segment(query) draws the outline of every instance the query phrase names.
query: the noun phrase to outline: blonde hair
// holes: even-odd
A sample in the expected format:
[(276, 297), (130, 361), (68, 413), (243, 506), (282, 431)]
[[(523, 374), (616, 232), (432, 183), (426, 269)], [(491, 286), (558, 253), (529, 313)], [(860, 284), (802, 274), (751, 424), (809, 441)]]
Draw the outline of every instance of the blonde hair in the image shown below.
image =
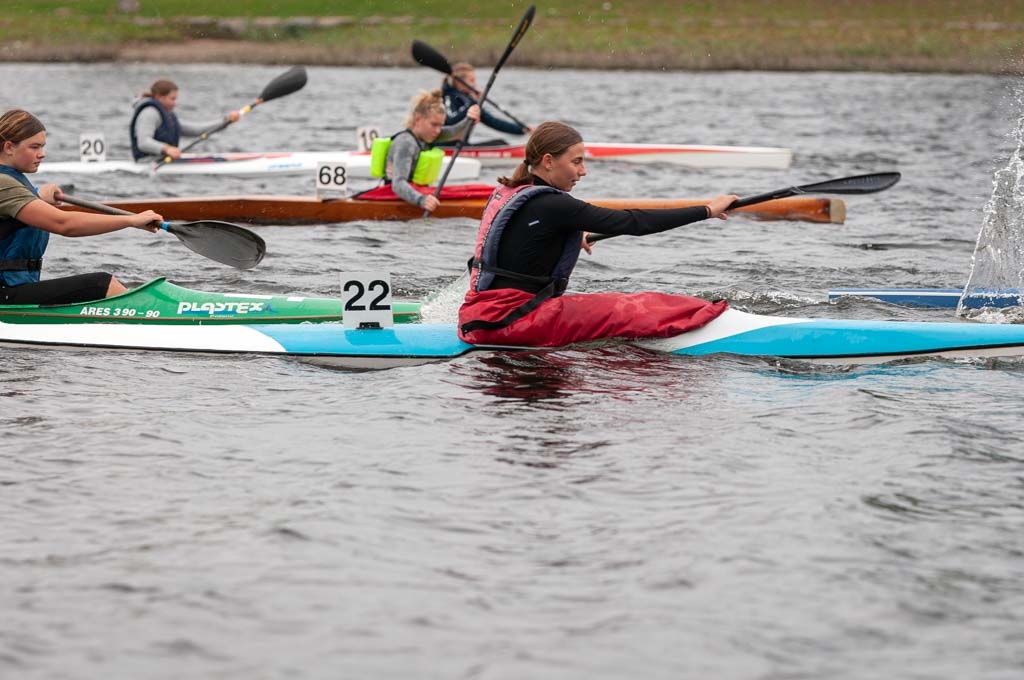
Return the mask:
[(405, 124), (405, 128), (411, 128), (416, 117), (424, 117), (433, 114), (439, 113), (445, 115), (446, 111), (441, 92), (440, 90), (434, 90), (429, 92), (423, 91), (414, 96), (411, 102), (411, 110)]
[(21, 109), (10, 109), (0, 116), (0, 151), (4, 142), (10, 142), (15, 145), (44, 131), (45, 127), (37, 117), (30, 113)]
[(142, 93), (142, 97), (151, 98), (159, 96), (164, 96), (179, 89), (175, 83), (169, 80), (161, 79), (154, 82), (146, 92)]
[(571, 147), (583, 141), (582, 137), (578, 131), (569, 125), (555, 121), (550, 121), (539, 124), (532, 132), (525, 149), (525, 158), (516, 168), (511, 178), (501, 176), (497, 181), (501, 184), (508, 187), (515, 187), (532, 183), (532, 169), (539, 165), (544, 155), (550, 154), (554, 157), (561, 156)]

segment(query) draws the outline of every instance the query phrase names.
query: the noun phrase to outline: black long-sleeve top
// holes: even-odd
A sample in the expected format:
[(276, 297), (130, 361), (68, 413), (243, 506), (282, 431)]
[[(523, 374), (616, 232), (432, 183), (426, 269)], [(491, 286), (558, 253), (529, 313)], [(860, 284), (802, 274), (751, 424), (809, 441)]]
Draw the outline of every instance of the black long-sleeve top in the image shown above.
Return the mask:
[[(569, 238), (575, 238), (574, 234), (580, 230), (603, 234), (638, 236), (660, 232), (709, 218), (706, 206), (666, 209), (641, 209), (619, 210), (598, 207), (575, 198), (566, 193), (543, 193), (530, 199), (515, 212), (503, 232), (499, 246), (497, 268), (538, 277), (550, 277)], [(498, 275), (491, 288), (516, 288), (535, 292), (542, 287)], [(545, 181), (535, 177), (534, 185), (546, 185)]]
[[(472, 96), (459, 90), (453, 85), (446, 82), (442, 89), (442, 94), (446, 108), (446, 118), (445, 125), (452, 125), (465, 119), (468, 109), (473, 105), (478, 103)], [(486, 107), (481, 107), (481, 124), (503, 133), (521, 135), (526, 133), (526, 129), (518, 123), (501, 118), (495, 115)]]

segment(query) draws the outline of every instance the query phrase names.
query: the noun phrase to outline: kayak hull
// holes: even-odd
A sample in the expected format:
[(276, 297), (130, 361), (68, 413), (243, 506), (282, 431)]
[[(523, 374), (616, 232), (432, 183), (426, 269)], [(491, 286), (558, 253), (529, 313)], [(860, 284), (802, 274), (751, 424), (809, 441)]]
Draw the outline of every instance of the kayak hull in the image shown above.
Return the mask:
[[(68, 161), (43, 161), (38, 170), (40, 178), (51, 174), (72, 175), (86, 175), (116, 173), (170, 177), (182, 175), (214, 175), (240, 177), (307, 175), (312, 178), (320, 163), (345, 164), (347, 176), (352, 179), (370, 179), (370, 155), (352, 151), (333, 152), (281, 152), (259, 153), (229, 153), (213, 155), (201, 155), (187, 154), (180, 160), (164, 164), (154, 173), (152, 162), (137, 163), (130, 160), (115, 160), (95, 162)], [(448, 178), (454, 181), (472, 180), (480, 176), (481, 164), (478, 160), (459, 156)]]
[[(829, 290), (828, 295), (829, 301), (833, 302), (844, 297), (857, 297), (874, 299), (883, 302), (916, 307), (957, 309), (964, 290), (951, 288), (916, 289), (878, 288), (871, 289), (845, 288)], [(1003, 308), (1021, 306), (1024, 299), (1024, 290), (1012, 289), (975, 290), (964, 298), (964, 304), (966, 309)]]
[[(346, 198), (328, 199), (300, 196), (210, 196), (179, 198), (163, 198), (102, 201), (107, 205), (132, 212), (154, 209), (167, 220), (217, 220), (253, 224), (296, 225), (385, 220), (409, 220), (423, 218), (423, 209), (400, 200), (383, 201)], [(845, 221), (846, 211), (843, 199), (799, 196), (773, 200), (738, 209), (737, 213), (761, 220), (787, 220), (837, 224)], [(599, 198), (586, 200), (595, 205), (616, 209), (651, 209), (676, 208), (707, 204), (710, 199), (648, 199)], [(433, 218), (460, 218), (481, 219), (486, 202), (484, 198), (443, 200), (439, 208), (431, 214)], [(84, 210), (75, 206), (61, 206), (68, 210)]]
[[(105, 324), (0, 324), (0, 344), (45, 347), (65, 347), (289, 356), (332, 366), (361, 369), (403, 366), (456, 358), (475, 351), (520, 351), (526, 348), (469, 345), (459, 340), (453, 324), (403, 324), (383, 329), (365, 330), (347, 329), (337, 324), (131, 325)], [(964, 357), (1012, 357), (1024, 355), (1024, 326), (967, 323), (899, 322), (771, 317), (730, 309), (703, 328), (671, 338), (634, 340), (630, 342), (653, 351), (695, 356), (723, 354), (767, 358), (783, 358), (838, 365), (882, 363), (902, 359), (931, 356)]]
[[(648, 164), (661, 163), (697, 168), (757, 168), (784, 169), (790, 166), (792, 159), (792, 151), (786, 148), (772, 147), (621, 143), (588, 142), (585, 146), (586, 159), (592, 161), (611, 161)], [(525, 144), (485, 144), (463, 146), (459, 156), (479, 160), (484, 166), (506, 166), (521, 162), (525, 156)], [(452, 149), (446, 149), (447, 154), (452, 154)]]
[[(43, 161), (38, 171), (43, 178), (51, 174), (82, 175), (117, 173), (171, 177), (181, 175), (213, 175), (240, 177), (295, 175), (313, 175), (320, 163), (345, 164), (347, 175), (353, 179), (370, 179), (370, 152), (349, 150), (316, 152), (269, 152), (202, 154), (184, 154), (181, 159), (162, 165), (154, 174), (152, 161), (137, 163), (131, 160), (85, 161)], [(587, 143), (587, 160), (596, 161), (606, 160), (642, 164), (660, 163), (699, 168), (752, 168), (785, 169), (792, 163), (791, 149), (775, 147), (618, 143)], [(478, 178), (483, 166), (506, 166), (521, 162), (525, 156), (525, 143), (519, 144), (482, 144), (463, 147), (448, 177), (452, 182)], [(445, 153), (450, 157), (454, 149), (448, 148)]]
[[(342, 299), (296, 296), (213, 293), (188, 289), (158, 278), (120, 295), (89, 302), (63, 305), (0, 305), (0, 322), (11, 324), (81, 324), (85, 323), (173, 325), (266, 324), (339, 322), (342, 318)], [(413, 322), (419, 320), (419, 303), (400, 302), (393, 305), (395, 323)]]

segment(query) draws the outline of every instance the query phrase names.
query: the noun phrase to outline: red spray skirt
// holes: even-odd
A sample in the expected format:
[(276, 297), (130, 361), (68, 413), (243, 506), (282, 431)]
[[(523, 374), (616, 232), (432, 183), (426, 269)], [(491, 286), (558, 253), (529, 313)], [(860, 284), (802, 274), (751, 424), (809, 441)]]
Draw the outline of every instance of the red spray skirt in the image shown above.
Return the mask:
[(531, 299), (534, 294), (514, 289), (495, 289), (477, 293), (469, 291), (459, 312), (460, 337), (468, 343), (552, 347), (605, 338), (669, 337), (702, 327), (725, 311), (728, 305), (727, 301), (711, 302), (694, 297), (651, 292), (633, 293), (604, 293), (565, 295), (543, 301), (536, 309), (504, 328), (496, 330), (476, 330), (464, 335), (461, 330), (462, 324), (475, 320), (497, 321)]
[[(438, 200), (477, 199), (488, 199), (496, 186), (484, 184), (458, 184), (443, 186)], [(390, 184), (377, 187), (360, 193), (353, 197), (361, 200), (388, 201), (401, 200), (393, 190)], [(432, 195), (436, 187), (411, 184), (413, 188), (420, 193), (426, 195)]]

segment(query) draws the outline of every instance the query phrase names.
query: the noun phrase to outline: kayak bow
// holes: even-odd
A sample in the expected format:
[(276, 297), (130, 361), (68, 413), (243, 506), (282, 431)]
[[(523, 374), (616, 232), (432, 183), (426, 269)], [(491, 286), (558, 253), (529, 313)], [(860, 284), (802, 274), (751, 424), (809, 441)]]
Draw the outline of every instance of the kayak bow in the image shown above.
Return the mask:
[[(342, 299), (295, 296), (212, 293), (185, 288), (158, 278), (120, 295), (89, 302), (63, 305), (0, 305), (0, 322), (7, 324), (71, 324), (98, 323), (170, 325), (313, 323), (341, 321), (342, 315)], [(393, 311), (396, 324), (419, 320), (419, 303), (394, 303)]]

